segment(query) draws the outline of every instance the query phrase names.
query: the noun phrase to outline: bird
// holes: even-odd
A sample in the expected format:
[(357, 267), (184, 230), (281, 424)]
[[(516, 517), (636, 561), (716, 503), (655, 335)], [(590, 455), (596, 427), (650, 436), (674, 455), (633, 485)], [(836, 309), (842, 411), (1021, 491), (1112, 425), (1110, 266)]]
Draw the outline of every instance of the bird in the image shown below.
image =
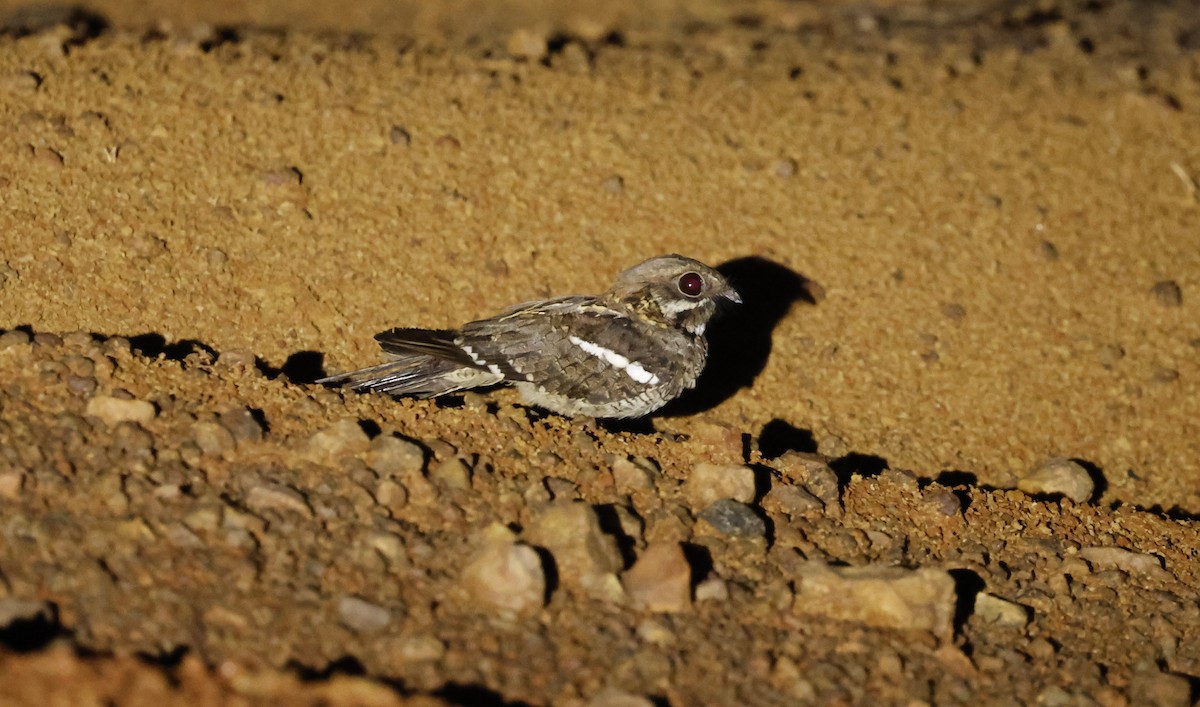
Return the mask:
[(722, 301), (741, 304), (741, 296), (718, 271), (694, 259), (674, 254), (650, 258), (620, 273), (607, 291), (598, 295), (575, 295), (517, 304), (489, 318), (470, 322), (457, 329), (392, 328), (373, 337), (391, 360), (381, 364), (324, 378), (316, 383), (403, 397), (433, 398), (457, 392), (506, 384), (515, 387), (525, 403), (567, 417), (628, 419), (646, 416), (695, 386), (707, 358), (706, 328)]

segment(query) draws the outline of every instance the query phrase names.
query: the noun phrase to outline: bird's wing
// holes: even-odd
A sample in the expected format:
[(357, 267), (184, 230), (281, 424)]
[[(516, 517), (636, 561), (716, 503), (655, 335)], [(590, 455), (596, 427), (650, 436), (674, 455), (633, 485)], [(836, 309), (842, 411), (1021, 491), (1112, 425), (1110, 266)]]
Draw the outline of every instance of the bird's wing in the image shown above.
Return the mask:
[(475, 357), (498, 370), (508, 381), (533, 383), (553, 393), (597, 403), (634, 397), (668, 380), (672, 364), (668, 348), (673, 340), (651, 335), (649, 325), (633, 319), (626, 313), (609, 307), (597, 298), (573, 297), (532, 304), (496, 317), (467, 324), (459, 333), (458, 343)]

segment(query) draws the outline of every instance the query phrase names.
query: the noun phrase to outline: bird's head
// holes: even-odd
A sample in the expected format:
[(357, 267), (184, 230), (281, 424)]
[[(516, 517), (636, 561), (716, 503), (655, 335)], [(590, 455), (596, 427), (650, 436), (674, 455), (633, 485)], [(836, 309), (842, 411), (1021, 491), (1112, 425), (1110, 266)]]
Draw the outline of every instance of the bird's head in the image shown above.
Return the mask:
[(698, 261), (679, 255), (673, 254), (649, 259), (621, 273), (608, 293), (617, 304), (630, 308), (655, 320), (697, 336), (703, 335), (708, 322), (716, 310), (718, 301), (725, 300), (740, 304), (741, 298), (720, 273)]

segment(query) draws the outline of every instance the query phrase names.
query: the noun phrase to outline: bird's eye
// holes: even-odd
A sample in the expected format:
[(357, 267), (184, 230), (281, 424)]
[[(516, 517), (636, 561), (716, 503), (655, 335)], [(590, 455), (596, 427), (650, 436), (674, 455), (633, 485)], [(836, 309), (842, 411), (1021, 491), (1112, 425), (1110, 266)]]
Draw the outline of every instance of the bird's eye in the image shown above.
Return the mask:
[(700, 295), (703, 289), (703, 279), (700, 274), (693, 272), (688, 272), (680, 276), (677, 284), (679, 291), (683, 294), (689, 297), (696, 297)]

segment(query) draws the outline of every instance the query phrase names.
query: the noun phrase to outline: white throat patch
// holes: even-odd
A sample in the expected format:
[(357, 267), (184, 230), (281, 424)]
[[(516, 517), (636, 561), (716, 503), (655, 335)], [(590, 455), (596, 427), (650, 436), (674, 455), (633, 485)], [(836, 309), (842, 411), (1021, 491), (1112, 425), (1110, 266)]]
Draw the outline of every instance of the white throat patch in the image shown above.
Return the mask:
[(696, 308), (702, 304), (704, 300), (698, 299), (671, 299), (659, 303), (660, 309), (664, 315), (671, 316)]
[(626, 357), (612, 350), (572, 335), (567, 338), (570, 342), (589, 354), (601, 359), (610, 365), (625, 372), (630, 378), (639, 383), (650, 385), (657, 385), (660, 380), (657, 375), (649, 371), (636, 361), (632, 361)]

